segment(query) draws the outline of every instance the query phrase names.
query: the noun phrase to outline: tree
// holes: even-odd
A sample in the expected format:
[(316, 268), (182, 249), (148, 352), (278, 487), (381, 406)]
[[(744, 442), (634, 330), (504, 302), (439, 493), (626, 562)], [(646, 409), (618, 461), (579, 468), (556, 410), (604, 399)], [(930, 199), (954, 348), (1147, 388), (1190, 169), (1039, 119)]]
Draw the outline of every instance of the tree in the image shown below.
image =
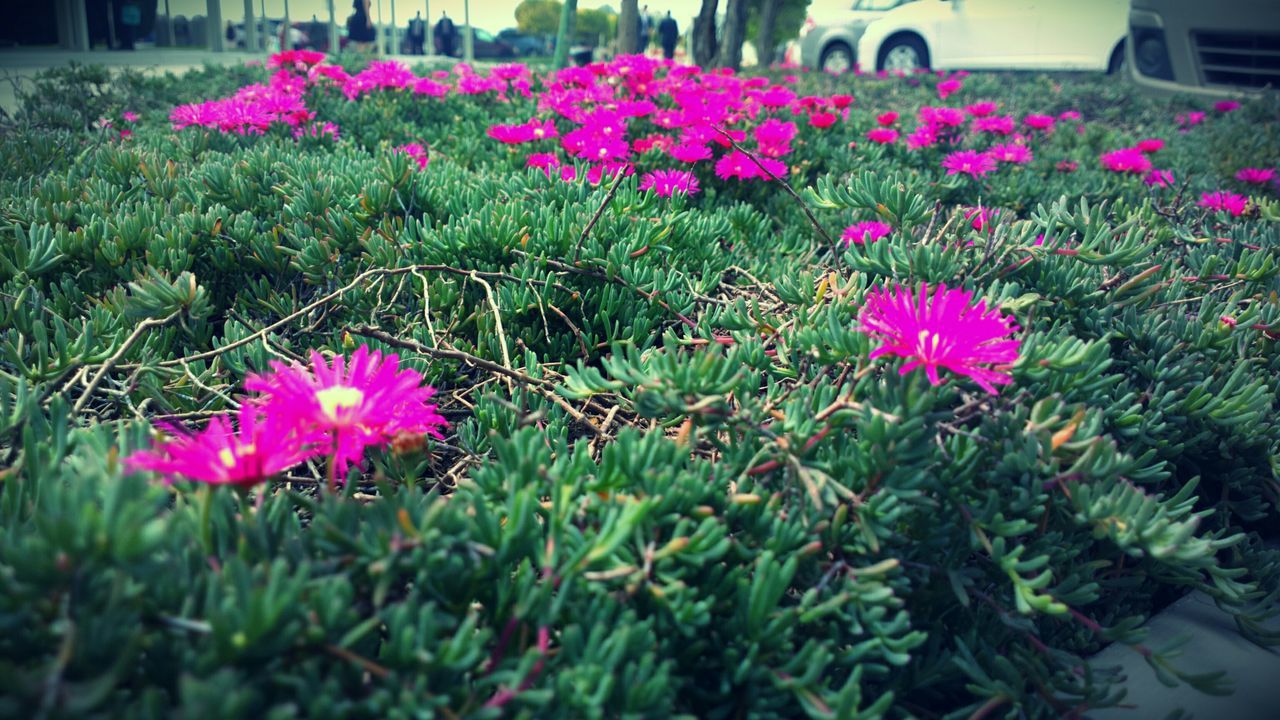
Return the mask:
[(741, 69), (742, 47), (746, 37), (748, 4), (746, 0), (728, 0), (725, 15), (725, 20), (721, 44), (718, 54), (717, 63), (722, 67)]
[(601, 37), (612, 37), (616, 29), (617, 16), (606, 8), (587, 10), (577, 10), (577, 36), (578, 41), (594, 46), (599, 42)]
[(806, 16), (810, 0), (755, 0), (752, 5), (747, 28), (748, 36), (755, 37), (755, 44), (760, 65), (767, 65), (777, 60), (774, 53), (779, 40), (793, 38), (797, 36)]
[(702, 0), (700, 10), (695, 22), (692, 34), (693, 50), (693, 56), (695, 64), (705, 67), (710, 66), (715, 60), (718, 48), (716, 36), (716, 17), (718, 0)]
[(515, 16), (518, 30), (522, 33), (532, 35), (551, 35), (557, 32), (563, 6), (559, 0), (524, 0), (515, 8)]
[(618, 23), (617, 48), (618, 54), (631, 54), (639, 51), (639, 15), (638, 0), (622, 0)]
[(572, 41), (577, 14), (577, 0), (565, 0), (562, 7), (558, 27), (556, 44), (553, 59), (553, 65), (557, 70), (567, 67), (569, 46)]

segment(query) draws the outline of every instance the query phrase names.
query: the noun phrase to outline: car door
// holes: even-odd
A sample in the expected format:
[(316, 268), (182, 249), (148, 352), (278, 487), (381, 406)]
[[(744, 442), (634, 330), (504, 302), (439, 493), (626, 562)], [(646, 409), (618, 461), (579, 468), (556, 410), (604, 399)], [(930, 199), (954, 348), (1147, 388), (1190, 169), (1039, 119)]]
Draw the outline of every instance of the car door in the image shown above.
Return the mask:
[(1037, 12), (1042, 5), (1071, 4), (1060, 0), (948, 0), (940, 10), (935, 47), (931, 49), (934, 68), (958, 68), (991, 69), (1028, 67), (1033, 66), (1039, 38)]
[(1072, 0), (1063, 3), (1050, 2), (1042, 3), (1038, 32), (1041, 51), (1037, 59), (1037, 67), (1071, 69), (1106, 70), (1112, 53), (1119, 41), (1127, 34), (1129, 0)]

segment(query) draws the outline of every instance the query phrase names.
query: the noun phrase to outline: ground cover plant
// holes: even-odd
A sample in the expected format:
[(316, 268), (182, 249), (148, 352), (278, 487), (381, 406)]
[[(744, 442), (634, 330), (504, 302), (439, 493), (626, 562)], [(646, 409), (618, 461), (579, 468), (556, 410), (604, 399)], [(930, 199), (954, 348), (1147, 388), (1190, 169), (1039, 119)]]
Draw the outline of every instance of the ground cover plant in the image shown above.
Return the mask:
[(1255, 643), (1276, 642), (1259, 624), (1276, 611), (1280, 557), (1264, 543), (1275, 532), (1280, 434), (1275, 415), (1280, 335), (1276, 100), (1215, 104), (1137, 97), (1117, 78), (979, 75), (834, 78), (785, 69), (745, 76), (628, 58), (552, 74), (516, 65), (439, 71), (289, 52), (265, 66), (205, 70), (176, 81), (75, 69), (46, 75), (5, 129), (0, 168), (0, 450), (0, 717), (1059, 717), (1124, 702), (1117, 670), (1088, 663), (1090, 654), (1113, 641), (1132, 647), (1164, 682), (1224, 693), (1231, 678), (1143, 639), (1142, 620), (1189, 591), (1207, 592)]

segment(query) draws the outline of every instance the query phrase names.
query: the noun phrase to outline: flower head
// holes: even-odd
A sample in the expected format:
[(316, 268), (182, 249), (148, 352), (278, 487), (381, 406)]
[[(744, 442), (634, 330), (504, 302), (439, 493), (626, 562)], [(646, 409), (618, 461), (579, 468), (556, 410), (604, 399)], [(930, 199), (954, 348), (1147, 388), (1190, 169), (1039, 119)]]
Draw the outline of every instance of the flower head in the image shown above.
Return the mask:
[(1026, 146), (1018, 143), (996, 144), (990, 148), (988, 152), (996, 161), (1001, 162), (1015, 164), (1025, 164), (1031, 162), (1033, 159), (1032, 151)]
[(889, 235), (892, 231), (892, 227), (886, 223), (879, 221), (861, 221), (845, 228), (842, 234), (843, 245), (847, 247), (850, 243), (863, 244), (874, 242)]
[(638, 188), (642, 190), (652, 190), (658, 197), (669, 197), (675, 194), (694, 195), (700, 191), (699, 185), (696, 178), (692, 172), (677, 170), (656, 170), (642, 175)]
[(1201, 207), (1212, 210), (1226, 212), (1235, 217), (1242, 215), (1246, 209), (1250, 198), (1226, 191), (1216, 191), (1203, 194), (1199, 203)]
[(860, 315), (860, 331), (881, 342), (870, 354), (871, 359), (886, 355), (908, 358), (899, 373), (904, 375), (923, 365), (932, 386), (942, 384), (939, 369), (971, 377), (980, 387), (993, 394), (997, 392), (995, 385), (1011, 383), (1011, 378), (1005, 371), (1017, 360), (1021, 339), (1007, 337), (1020, 329), (1012, 318), (1002, 315), (997, 307), (988, 309), (983, 299), (972, 305), (972, 293), (959, 289), (948, 289), (943, 283), (931, 289), (923, 282), (917, 291), (899, 287), (871, 292)]
[(870, 129), (866, 134), (867, 139), (872, 142), (880, 144), (893, 144), (898, 140), (899, 136), (898, 131), (887, 127), (878, 127)]
[(1134, 148), (1125, 148), (1105, 153), (1100, 156), (1100, 162), (1107, 169), (1113, 172), (1143, 174), (1152, 169), (1152, 163), (1141, 150)]
[(1153, 169), (1144, 176), (1144, 183), (1149, 186), (1154, 187), (1169, 187), (1173, 185), (1174, 181), (1174, 176), (1170, 170)]
[(1139, 151), (1145, 154), (1151, 154), (1160, 151), (1164, 146), (1164, 141), (1159, 138), (1148, 138), (1138, 142), (1135, 147)]
[(290, 426), (330, 437), (333, 445), (327, 449), (332, 452), (339, 471), (361, 460), (366, 447), (385, 445), (402, 433), (442, 437), (439, 430), (447, 424), (429, 401), (436, 391), (429, 386), (422, 386), (422, 376), (414, 370), (400, 368), (397, 354), (386, 355), (362, 345), (352, 355), (349, 363), (341, 354), (328, 363), (318, 352), (311, 352), (311, 365), (272, 363), (272, 372), (262, 375), (250, 375), (245, 382), (246, 389), (263, 393), (265, 414), (283, 419)]
[(1265, 184), (1271, 181), (1275, 175), (1275, 170), (1270, 168), (1244, 168), (1235, 173), (1235, 178), (1240, 181), (1252, 184)]
[(238, 430), (234, 428), (230, 416), (225, 414), (214, 416), (203, 430), (194, 434), (175, 428), (173, 437), (156, 442), (151, 449), (135, 452), (125, 460), (126, 469), (133, 471), (153, 471), (161, 474), (168, 483), (179, 477), (210, 484), (250, 485), (264, 481), (301, 463), (319, 452), (318, 437), (281, 421), (277, 415), (265, 414), (258, 404), (246, 401), (238, 412)]
[(941, 165), (946, 170), (948, 175), (961, 174), (966, 174), (976, 179), (989, 173), (996, 168), (996, 161), (991, 155), (970, 150), (963, 150), (951, 153), (945, 157)]

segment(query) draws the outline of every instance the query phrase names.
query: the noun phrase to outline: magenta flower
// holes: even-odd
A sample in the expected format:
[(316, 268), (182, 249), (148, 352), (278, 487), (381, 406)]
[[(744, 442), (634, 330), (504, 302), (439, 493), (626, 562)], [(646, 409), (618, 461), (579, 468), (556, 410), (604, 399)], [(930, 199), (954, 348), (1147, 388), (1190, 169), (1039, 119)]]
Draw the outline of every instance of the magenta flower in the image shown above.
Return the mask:
[(181, 477), (202, 483), (246, 486), (262, 482), (300, 464), (320, 451), (319, 445), (324, 439), (281, 421), (280, 417), (264, 413), (262, 408), (253, 402), (245, 402), (238, 412), (238, 431), (234, 429), (230, 416), (225, 414), (214, 416), (204, 430), (194, 434), (173, 427), (174, 437), (156, 442), (151, 449), (134, 452), (124, 462), (128, 471), (152, 471), (163, 475), (167, 483)]
[[(734, 178), (742, 180), (747, 180), (761, 178), (768, 179), (768, 175), (763, 172), (750, 157), (738, 150), (721, 157), (716, 163), (715, 168), (716, 175), (723, 180)], [(760, 158), (761, 164), (775, 176), (784, 177), (787, 173), (787, 167), (784, 162), (769, 158)]]
[(842, 234), (843, 246), (847, 247), (850, 243), (863, 244), (874, 242), (889, 235), (892, 231), (892, 227), (886, 223), (879, 221), (861, 221), (845, 228)]
[(1271, 181), (1275, 175), (1275, 170), (1270, 168), (1243, 168), (1234, 175), (1236, 179), (1249, 184), (1265, 184)]
[(676, 170), (655, 170), (642, 176), (638, 186), (639, 190), (652, 190), (658, 197), (669, 197), (675, 194), (694, 195), (700, 191), (699, 185), (695, 176), (691, 172)]
[(132, 111), (123, 111), (122, 116), (123, 120), (130, 123), (136, 123), (141, 117), (136, 113)]
[(944, 100), (948, 97), (961, 89), (963, 85), (960, 80), (952, 78), (942, 81), (937, 84), (936, 89), (940, 99)]
[(1242, 106), (1239, 102), (1232, 100), (1222, 100), (1215, 103), (1214, 108), (1217, 112), (1224, 113), (1234, 111)]
[(973, 129), (978, 132), (1001, 135), (1011, 135), (1016, 129), (1016, 124), (1012, 116), (1005, 115), (997, 116), (992, 116), (976, 118), (972, 125)]
[(870, 354), (871, 359), (886, 355), (909, 359), (898, 371), (902, 376), (923, 365), (932, 386), (940, 385), (939, 368), (970, 377), (987, 392), (996, 394), (996, 385), (1009, 384), (1012, 378), (1005, 371), (1017, 361), (1021, 339), (1007, 337), (1020, 329), (1012, 317), (1002, 315), (997, 307), (988, 309), (983, 299), (972, 305), (972, 293), (959, 289), (948, 289), (943, 283), (931, 290), (927, 284), (920, 283), (918, 294), (907, 288), (880, 289), (869, 294), (860, 316), (859, 330), (881, 343)]
[(425, 170), (429, 164), (430, 160), (428, 151), (425, 147), (418, 143), (410, 143), (393, 148), (393, 153), (403, 153), (413, 159), (418, 166), (420, 170)]
[(838, 116), (829, 112), (822, 111), (812, 113), (809, 118), (809, 125), (821, 129), (831, 127), (836, 121)]
[(1144, 178), (1144, 183), (1149, 186), (1154, 187), (1169, 187), (1173, 185), (1174, 179), (1172, 172), (1167, 170), (1153, 169)]
[(1047, 132), (1053, 129), (1055, 123), (1055, 119), (1052, 115), (1038, 114), (1028, 114), (1024, 119), (1024, 124), (1033, 129)]
[(1033, 160), (1033, 155), (1031, 151), (1027, 146), (1017, 143), (995, 144), (988, 150), (988, 154), (998, 162), (1017, 164), (1027, 164)]
[(892, 144), (898, 140), (899, 136), (898, 131), (887, 127), (877, 127), (867, 131), (866, 136), (869, 141), (880, 144)]
[(440, 430), (448, 424), (429, 401), (435, 393), (434, 388), (422, 385), (422, 376), (414, 370), (400, 368), (398, 356), (369, 350), (366, 345), (353, 352), (349, 365), (341, 354), (328, 363), (316, 350), (311, 352), (311, 366), (273, 362), (271, 373), (246, 377), (245, 388), (264, 394), (263, 412), (304, 433), (319, 433), (330, 441), (326, 451), (333, 454), (336, 467), (341, 474), (348, 465), (359, 463), (367, 447), (385, 445), (401, 434), (441, 436)]
[(668, 151), (671, 156), (678, 161), (685, 163), (692, 163), (712, 158), (712, 152), (710, 148), (703, 144), (695, 144), (681, 143), (673, 147)]
[(995, 102), (987, 101), (982, 101), (968, 105), (964, 108), (965, 112), (975, 118), (987, 117), (997, 111), (999, 107)]
[(1142, 174), (1152, 169), (1152, 163), (1143, 152), (1136, 148), (1124, 148), (1119, 150), (1111, 151), (1100, 156), (1100, 162), (1107, 169), (1113, 172)]
[(907, 137), (906, 143), (909, 149), (916, 150), (933, 146), (938, 142), (938, 136), (937, 131), (933, 125), (924, 124), (919, 126)]
[(1227, 212), (1234, 217), (1239, 217), (1244, 213), (1249, 202), (1248, 197), (1226, 191), (1216, 191), (1202, 194), (1199, 205), (1204, 208), (1216, 211)]
[(969, 150), (964, 150), (951, 153), (945, 157), (941, 165), (946, 170), (948, 175), (966, 174), (976, 179), (989, 173), (996, 169), (996, 160), (987, 154)]
[(1138, 142), (1136, 146), (1137, 150), (1145, 154), (1152, 154), (1164, 148), (1164, 141), (1159, 138), (1148, 138)]
[(884, 127), (888, 127), (894, 125), (899, 118), (899, 114), (893, 111), (889, 111), (875, 117), (878, 124)]

